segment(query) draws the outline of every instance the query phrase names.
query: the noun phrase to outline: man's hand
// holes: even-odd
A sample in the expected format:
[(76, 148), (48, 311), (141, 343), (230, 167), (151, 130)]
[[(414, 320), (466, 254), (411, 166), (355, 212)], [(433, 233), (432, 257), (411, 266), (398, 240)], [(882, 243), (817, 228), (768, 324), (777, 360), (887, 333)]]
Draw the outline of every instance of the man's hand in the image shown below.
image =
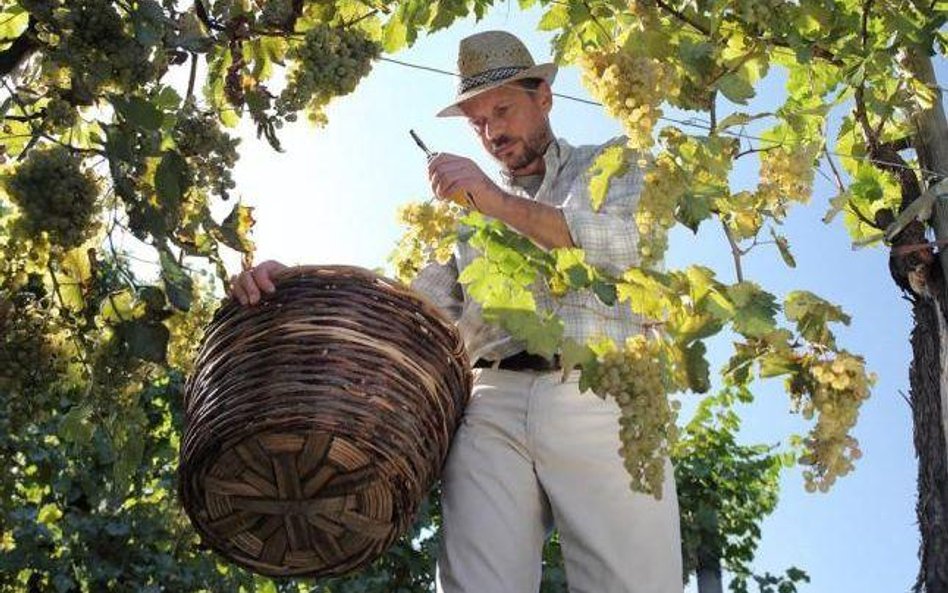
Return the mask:
[(236, 299), (243, 305), (253, 305), (259, 302), (263, 292), (272, 294), (276, 289), (273, 280), (274, 275), (287, 267), (280, 262), (269, 260), (239, 274), (232, 277), (228, 293), (232, 297)]
[[(428, 167), (429, 179), (432, 190), (437, 198), (454, 202), (466, 207), (470, 207), (480, 210), (485, 202), (489, 201), (496, 202), (503, 192), (480, 168), (475, 162), (470, 159), (446, 153), (439, 153), (428, 161)], [(468, 192), (474, 197), (475, 203), (469, 204)]]

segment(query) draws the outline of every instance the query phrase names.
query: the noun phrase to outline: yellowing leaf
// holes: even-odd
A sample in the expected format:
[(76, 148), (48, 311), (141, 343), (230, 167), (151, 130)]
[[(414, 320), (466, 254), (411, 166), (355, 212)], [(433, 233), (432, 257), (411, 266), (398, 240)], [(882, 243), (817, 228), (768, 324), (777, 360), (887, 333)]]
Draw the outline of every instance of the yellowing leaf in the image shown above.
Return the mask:
[(627, 150), (623, 145), (612, 145), (603, 150), (595, 159), (589, 170), (590, 179), (589, 183), (590, 201), (593, 211), (599, 211), (607, 195), (611, 178), (623, 175), (628, 171), (629, 166)]

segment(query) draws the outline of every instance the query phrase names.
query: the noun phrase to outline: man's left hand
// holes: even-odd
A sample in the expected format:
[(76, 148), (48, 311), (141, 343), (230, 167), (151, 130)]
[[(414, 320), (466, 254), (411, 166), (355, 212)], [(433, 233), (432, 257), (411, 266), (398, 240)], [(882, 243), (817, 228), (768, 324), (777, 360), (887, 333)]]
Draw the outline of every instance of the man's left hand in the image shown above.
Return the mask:
[[(437, 198), (454, 202), (466, 207), (482, 210), (485, 203), (500, 195), (502, 191), (481, 169), (475, 162), (468, 158), (446, 153), (439, 153), (429, 160), (428, 165), (429, 180), (432, 190)], [(475, 203), (470, 203), (469, 194), (473, 197)]]

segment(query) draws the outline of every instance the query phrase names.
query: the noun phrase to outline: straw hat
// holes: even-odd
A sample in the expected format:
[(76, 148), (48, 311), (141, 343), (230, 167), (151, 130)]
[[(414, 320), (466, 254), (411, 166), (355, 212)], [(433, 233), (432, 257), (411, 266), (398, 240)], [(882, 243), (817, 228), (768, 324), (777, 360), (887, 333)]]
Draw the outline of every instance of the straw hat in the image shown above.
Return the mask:
[(437, 117), (464, 116), (459, 106), (463, 102), (479, 94), (517, 80), (540, 78), (552, 84), (558, 68), (552, 63), (536, 64), (526, 47), (515, 35), (502, 31), (486, 31), (462, 39), (459, 46), (458, 67), (461, 79), (454, 103), (438, 113)]

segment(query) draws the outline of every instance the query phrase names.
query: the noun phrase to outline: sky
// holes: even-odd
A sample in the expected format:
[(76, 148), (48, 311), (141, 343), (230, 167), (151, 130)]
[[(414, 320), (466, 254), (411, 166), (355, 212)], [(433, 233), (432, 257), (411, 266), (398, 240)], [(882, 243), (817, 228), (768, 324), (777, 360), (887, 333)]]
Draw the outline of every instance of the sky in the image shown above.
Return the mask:
[[(910, 308), (889, 277), (886, 253), (881, 248), (853, 250), (840, 220), (828, 226), (820, 221), (836, 191), (818, 175), (812, 204), (793, 210), (784, 227), (799, 266), (787, 269), (774, 249), (760, 248), (745, 258), (745, 275), (782, 299), (792, 289), (808, 289), (842, 306), (854, 321), (836, 333), (841, 346), (866, 357), (868, 367), (879, 376), (871, 398), (864, 405), (855, 434), (865, 452), (854, 473), (840, 480), (828, 494), (805, 493), (799, 468), (785, 471), (777, 510), (765, 520), (754, 569), (779, 573), (792, 566), (804, 569), (812, 579), (800, 592), (815, 593), (906, 591), (914, 584), (917, 568), (918, 534), (914, 509), (916, 472), (908, 397)], [(244, 139), (235, 175), (243, 201), (255, 207), (257, 260), (275, 259), (288, 264), (348, 264), (372, 268), (383, 266), (400, 233), (394, 214), (401, 203), (429, 198), (424, 154), (412, 143), (407, 130), (414, 128), (431, 149), (472, 157), (496, 179), (497, 165), (484, 155), (468, 125), (459, 119), (435, 119), (434, 114), (454, 97), (456, 81), (450, 77), (380, 61), (352, 95), (333, 102), (328, 111), (329, 125), (322, 129), (303, 122), (281, 131), (285, 153), (276, 153), (248, 127), (240, 128)], [(521, 12), (513, 2), (495, 7), (480, 24), (469, 20), (418, 41), (414, 47), (393, 56), (397, 59), (453, 71), (460, 38), (484, 29), (505, 29), (520, 36), (538, 61), (550, 61), (550, 35), (535, 32), (539, 11)], [(755, 385), (756, 402), (744, 410), (743, 443), (785, 443), (790, 433), (805, 433), (808, 424), (789, 412), (789, 401), (779, 381)], [(716, 269), (724, 282), (735, 282), (733, 266), (723, 233), (707, 224), (697, 233), (674, 231), (666, 263), (669, 269), (699, 263)], [(556, 134), (574, 144), (602, 143), (622, 131), (599, 107), (555, 98), (551, 123)], [(589, 99), (574, 68), (561, 68), (553, 91)], [(773, 72), (762, 82), (759, 106), (776, 105), (784, 82), (780, 72)], [(711, 344), (712, 369), (721, 367), (729, 354), (725, 336)], [(737, 171), (734, 184), (753, 184), (752, 171)], [(937, 66), (943, 82), (948, 71), (943, 60)], [(684, 395), (686, 407), (696, 396)]]

